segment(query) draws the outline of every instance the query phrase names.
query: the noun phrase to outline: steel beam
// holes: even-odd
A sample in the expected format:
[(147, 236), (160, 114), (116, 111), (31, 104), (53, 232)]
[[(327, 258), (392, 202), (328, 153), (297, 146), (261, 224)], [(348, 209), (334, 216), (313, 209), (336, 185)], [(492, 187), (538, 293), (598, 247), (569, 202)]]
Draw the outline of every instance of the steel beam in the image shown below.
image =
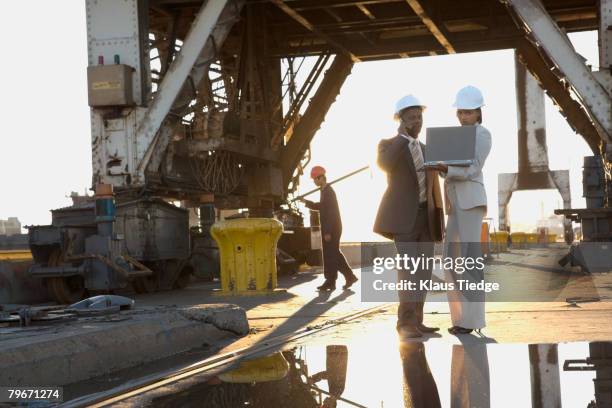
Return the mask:
[(360, 62), (360, 59), (350, 51), (344, 46), (333, 39), (318, 29), (305, 18), (300, 14), (289, 6), (282, 0), (269, 0), (275, 5), (298, 23), (324, 40), (340, 52), (346, 55), (354, 62)]
[(227, 0), (220, 0), (216, 1), (207, 1), (201, 8), (181, 49), (180, 53), (170, 67), (160, 85), (155, 98), (146, 112), (144, 118), (139, 124), (137, 131), (137, 136), (140, 145), (144, 144), (148, 146), (145, 154), (138, 167), (138, 174), (143, 173), (154, 150), (156, 142), (155, 138), (162, 124), (174, 103), (205, 45), (219, 18)]
[(518, 138), (518, 149), (519, 173), (541, 172), (549, 170), (549, 165), (546, 138), (546, 123), (544, 97), (544, 93), (535, 79), (526, 69), (524, 65), (520, 62), (518, 56), (515, 55), (516, 96), (517, 100)]
[(281, 163), (281, 168), (285, 187), (289, 185), (292, 175), (309, 145), (312, 139), (324, 120), (327, 112), (335, 100), (345, 80), (352, 70), (353, 62), (348, 58), (343, 55), (336, 55), (333, 62), (324, 77), (316, 92), (303, 115), (295, 126), (292, 136), (282, 152)]
[[(593, 73), (595, 77), (600, 83), (604, 89), (608, 92), (609, 97), (612, 98), (612, 0), (599, 0), (599, 36), (598, 40), (599, 50), (599, 71)], [(612, 162), (612, 143), (608, 143), (607, 148), (607, 160)], [(612, 130), (609, 130), (608, 134), (612, 134)]]
[(597, 80), (574, 49), (570, 41), (543, 7), (538, 0), (504, 0), (514, 11), (522, 23), (526, 32), (540, 48), (541, 52), (546, 54), (552, 64), (551, 68), (555, 68), (561, 72), (581, 102), (585, 107), (602, 138), (608, 145), (612, 145), (612, 101), (609, 94)]
[(114, 64), (115, 55), (119, 57), (121, 63), (134, 67), (134, 74), (132, 82), (134, 102), (138, 105), (146, 106), (148, 101), (150, 83), (148, 35), (146, 3), (141, 0), (126, 0), (122, 1), (112, 0), (104, 1), (86, 0), (88, 55), (88, 66), (98, 65), (101, 56), (105, 64)]
[(531, 379), (531, 399), (533, 408), (558, 408), (562, 406), (559, 364), (557, 344), (529, 344), (530, 373)]
[(357, 4), (357, 6), (361, 12), (371, 20), (376, 20), (376, 18), (370, 10), (363, 4)]
[(315, 1), (311, 1), (307, 3), (302, 2), (294, 8), (296, 11), (309, 10), (313, 10), (330, 7), (336, 8), (347, 7), (351, 7), (360, 5), (379, 4), (398, 3), (404, 0), (334, 0), (332, 3), (328, 0), (317, 0)]
[(558, 107), (572, 129), (585, 139), (587, 143), (594, 154), (599, 154), (600, 150), (601, 138), (593, 124), (588, 114), (582, 105), (572, 98), (565, 85), (544, 60), (545, 57), (540, 54), (538, 47), (528, 40), (524, 39), (517, 43), (517, 52), (519, 57), (526, 67), (546, 91), (548, 95)]
[(135, 134), (136, 124), (149, 103), (150, 85), (149, 45), (146, 3), (141, 0), (108, 0), (103, 2), (92, 0), (86, 0), (87, 27), (88, 65), (93, 67), (99, 64), (101, 58), (104, 64), (113, 64), (118, 57), (120, 63), (133, 68), (132, 87), (132, 94), (135, 106), (125, 114), (112, 113), (106, 108), (92, 107), (90, 113), (91, 129), (92, 183), (110, 183), (117, 187), (123, 187), (131, 182), (138, 162), (135, 153), (136, 139)]
[(405, 0), (408, 4), (417, 15), (421, 19), (423, 23), (434, 36), (437, 40), (445, 49), (449, 54), (454, 54), (455, 50), (454, 48), (448, 39), (443, 33), (441, 28), (435, 23), (424, 9), (419, 0)]
[(501, 231), (507, 230), (509, 226), (508, 205), (511, 199), (513, 193), (516, 189), (516, 185), (517, 173), (498, 173), (498, 226)]
[(156, 136), (156, 139), (149, 145), (150, 149), (146, 151), (150, 154), (145, 156), (141, 162), (142, 165), (138, 168), (139, 173), (146, 170), (151, 171), (155, 171), (160, 166), (169, 143), (177, 129), (178, 121), (176, 120), (168, 120), (161, 128)]
[[(612, 67), (612, 0), (599, 0), (599, 60), (600, 70), (603, 71), (607, 70), (607, 74), (611, 74), (610, 70)], [(610, 89), (608, 89), (609, 93)]]
[[(505, 230), (509, 226), (508, 213), (508, 206), (514, 192), (518, 191), (533, 190), (556, 189), (561, 195), (563, 202), (563, 209), (571, 209), (571, 194), (568, 170), (555, 170), (553, 171), (548, 171), (529, 173), (502, 173), (498, 174), (498, 223), (500, 230)], [(565, 219), (564, 224), (566, 234), (571, 234), (571, 220)]]
[[(138, 167), (138, 173), (141, 177), (145, 171), (155, 171), (159, 166), (174, 130), (181, 117), (186, 114), (185, 109), (194, 97), (193, 88), (197, 89), (199, 84), (208, 71), (209, 64), (214, 60), (227, 35), (239, 17), (244, 0), (234, 1), (220, 0), (218, 1), (208, 1), (201, 9), (180, 51), (162, 81), (155, 100), (138, 128), (139, 148), (138, 157), (142, 157)], [(167, 117), (170, 112), (175, 114), (171, 117)], [(190, 81), (187, 87), (186, 83), (188, 77)], [(146, 150), (141, 149), (146, 145)]]
[(175, 53), (177, 29), (179, 14), (175, 12), (170, 18), (170, 21), (168, 26), (168, 30), (166, 35), (167, 39), (165, 46), (165, 53), (161, 54), (160, 52), (160, 58), (161, 64), (160, 75), (164, 76), (168, 69), (173, 59)]
[[(546, 131), (544, 93), (536, 80), (527, 70), (520, 60), (519, 53), (515, 52), (515, 56), (518, 132), (518, 173), (503, 173), (498, 175), (498, 189), (499, 223), (500, 230), (506, 230), (508, 226), (507, 208), (513, 192), (521, 190), (552, 189), (557, 189), (562, 197), (564, 208), (571, 208), (571, 196), (569, 180), (569, 171), (565, 170), (550, 171), (549, 166), (546, 139)], [(566, 240), (573, 239), (571, 221), (566, 219), (564, 225)]]

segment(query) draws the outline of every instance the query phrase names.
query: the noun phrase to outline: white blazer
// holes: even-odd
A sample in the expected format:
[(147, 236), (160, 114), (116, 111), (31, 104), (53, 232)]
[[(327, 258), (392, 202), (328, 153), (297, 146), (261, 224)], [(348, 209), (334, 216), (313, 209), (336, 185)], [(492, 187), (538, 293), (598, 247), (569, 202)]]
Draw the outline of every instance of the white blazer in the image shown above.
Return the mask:
[(445, 177), (445, 187), (450, 194), (451, 189), (455, 190), (458, 202), (452, 204), (457, 206), (461, 209), (466, 210), (480, 206), (487, 206), (487, 199), (482, 170), (483, 166), (492, 146), (492, 141), (490, 132), (484, 127), (480, 125), (476, 125), (477, 131), (475, 149), (475, 159), (473, 164), (469, 166), (448, 166), (448, 171)]

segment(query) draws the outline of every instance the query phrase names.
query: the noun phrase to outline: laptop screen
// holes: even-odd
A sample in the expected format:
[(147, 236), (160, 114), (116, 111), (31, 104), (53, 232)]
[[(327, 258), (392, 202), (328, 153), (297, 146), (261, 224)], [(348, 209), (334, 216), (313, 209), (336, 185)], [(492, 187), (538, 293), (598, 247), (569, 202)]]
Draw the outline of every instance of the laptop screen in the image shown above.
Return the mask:
[(458, 126), (454, 127), (435, 127), (426, 129), (426, 135), (425, 162), (442, 162), (469, 161), (475, 159), (476, 126)]

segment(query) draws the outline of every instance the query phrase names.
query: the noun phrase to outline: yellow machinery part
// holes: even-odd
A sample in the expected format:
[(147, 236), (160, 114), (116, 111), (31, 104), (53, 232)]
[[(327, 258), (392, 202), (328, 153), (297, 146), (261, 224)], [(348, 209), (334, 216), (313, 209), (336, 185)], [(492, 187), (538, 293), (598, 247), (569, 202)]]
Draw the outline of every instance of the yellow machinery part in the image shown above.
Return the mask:
[(276, 245), (282, 233), (283, 228), (282, 223), (275, 219), (261, 218), (244, 218), (221, 221), (216, 223), (211, 227), (211, 234), (219, 246), (220, 260), (221, 293), (229, 295), (261, 294), (273, 292), (277, 285), (276, 250)]
[(32, 255), (30, 250), (2, 250), (0, 253), (0, 261), (11, 260), (9, 261), (18, 260), (28, 260), (32, 259)]
[(497, 252), (504, 252), (508, 250), (507, 244), (508, 242), (508, 237), (509, 233), (505, 231), (501, 231), (499, 232), (495, 232), (490, 234), (490, 239), (492, 246), (493, 250)]
[(261, 358), (241, 362), (238, 368), (222, 374), (218, 376), (222, 381), (230, 383), (250, 383), (276, 381), (285, 377), (289, 371), (289, 365), (280, 351), (275, 354)]
[(512, 243), (513, 248), (525, 248), (526, 246), (527, 238), (525, 233), (523, 232), (513, 232), (515, 233), (511, 233)]

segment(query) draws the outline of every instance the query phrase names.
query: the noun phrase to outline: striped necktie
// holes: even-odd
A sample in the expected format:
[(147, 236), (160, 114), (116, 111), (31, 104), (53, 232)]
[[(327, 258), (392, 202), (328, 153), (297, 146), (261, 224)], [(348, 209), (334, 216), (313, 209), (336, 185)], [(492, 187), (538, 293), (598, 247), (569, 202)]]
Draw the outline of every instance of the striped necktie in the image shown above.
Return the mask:
[(424, 163), (422, 152), (418, 141), (414, 140), (415, 141), (410, 141), (409, 145), (413, 160), (417, 176), (419, 188), (419, 202), (422, 203), (427, 200), (426, 195), (426, 175), (423, 167)]

